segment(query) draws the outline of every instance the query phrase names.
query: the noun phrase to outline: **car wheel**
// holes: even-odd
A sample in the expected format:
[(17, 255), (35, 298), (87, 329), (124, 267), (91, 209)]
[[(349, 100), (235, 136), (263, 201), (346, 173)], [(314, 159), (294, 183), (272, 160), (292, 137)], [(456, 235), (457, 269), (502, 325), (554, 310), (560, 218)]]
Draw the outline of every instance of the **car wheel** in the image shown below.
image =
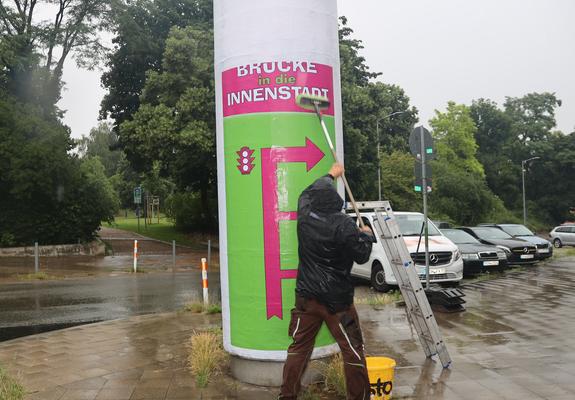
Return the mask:
[(391, 286), (386, 283), (385, 278), (385, 274), (381, 263), (375, 261), (372, 267), (371, 278), (371, 285), (376, 291), (381, 292), (387, 292), (391, 290)]
[(560, 248), (562, 247), (562, 243), (560, 239), (558, 238), (557, 238), (553, 240), (553, 244), (555, 248)]

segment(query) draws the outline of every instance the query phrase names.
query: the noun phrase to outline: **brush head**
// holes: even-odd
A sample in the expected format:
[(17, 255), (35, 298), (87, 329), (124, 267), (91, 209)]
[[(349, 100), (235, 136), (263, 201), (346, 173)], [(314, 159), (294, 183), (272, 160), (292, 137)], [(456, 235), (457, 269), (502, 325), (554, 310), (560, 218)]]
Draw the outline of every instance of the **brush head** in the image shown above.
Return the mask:
[(296, 104), (301, 108), (309, 110), (316, 111), (316, 105), (319, 110), (328, 109), (330, 106), (330, 102), (327, 97), (307, 95), (305, 94), (299, 94), (296, 99)]

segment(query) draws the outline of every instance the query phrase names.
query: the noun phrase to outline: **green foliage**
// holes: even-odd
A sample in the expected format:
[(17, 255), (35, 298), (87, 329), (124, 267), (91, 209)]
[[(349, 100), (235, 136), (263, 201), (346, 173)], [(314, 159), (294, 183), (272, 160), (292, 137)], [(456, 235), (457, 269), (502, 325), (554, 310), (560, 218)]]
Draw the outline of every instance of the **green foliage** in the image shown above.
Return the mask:
[[(486, 179), (491, 190), (501, 198), (507, 208), (521, 216), (522, 201), (521, 162), (535, 156), (541, 159), (527, 163), (525, 174), (526, 195), (529, 221), (533, 222), (537, 219), (550, 225), (560, 223), (568, 218), (568, 209), (573, 206), (575, 179), (573, 160), (575, 159), (575, 134), (566, 135), (553, 131), (555, 125), (555, 109), (562, 104), (553, 93), (531, 93), (519, 98), (507, 98), (502, 110), (495, 103), (484, 99), (474, 101), (471, 107), (471, 115), (477, 126), (476, 138), (478, 145), (478, 158), (485, 167)], [(505, 219), (514, 219), (509, 213)]]
[(453, 102), (449, 102), (445, 114), (436, 110), (436, 116), (430, 120), (430, 124), (433, 129), (433, 136), (435, 141), (436, 151), (440, 159), (443, 164), (448, 164), (450, 168), (474, 174), (480, 177), (484, 176), (483, 165), (475, 158), (477, 147), (474, 135), (477, 129), (472, 118), (468, 107), (464, 105), (458, 105)]
[[(173, 220), (177, 229), (181, 231), (194, 232), (203, 231), (210, 228), (210, 217), (203, 212), (203, 208), (201, 204), (201, 199), (199, 195), (195, 193), (188, 192), (186, 193), (174, 193), (168, 198), (165, 204), (166, 215), (172, 220)], [(213, 204), (209, 209), (216, 209), (215, 204)]]
[(141, 97), (142, 103), (132, 120), (124, 122), (120, 129), (120, 135), (129, 160), (137, 170), (150, 172), (155, 165), (160, 175), (170, 176), (181, 191), (193, 190), (199, 193), (201, 212), (201, 226), (205, 227), (214, 226), (214, 213), (210, 207), (210, 198), (215, 197), (214, 186), (216, 172), (215, 151), (215, 97), (213, 77), (213, 36), (211, 30), (203, 30), (190, 27), (184, 29), (173, 28), (167, 41), (163, 62), (163, 72), (159, 73), (151, 71), (147, 74), (146, 86)]
[(133, 232), (140, 233), (148, 237), (170, 243), (175, 240), (177, 244), (203, 250), (205, 249), (205, 245), (201, 243), (200, 239), (192, 237), (176, 230), (174, 224), (166, 218), (160, 218), (160, 222), (159, 225), (155, 219), (154, 224), (144, 225), (144, 220), (140, 217), (140, 227), (138, 230), (138, 222), (137, 218), (133, 216), (127, 217), (116, 217), (113, 223), (109, 224), (115, 228)]
[[(0, 79), (9, 93), (20, 100), (42, 106), (47, 113), (51, 114), (56, 111), (54, 106), (58, 102), (62, 85), (61, 80), (65, 61), (72, 54), (79, 65), (91, 68), (95, 66), (102, 57), (104, 49), (100, 42), (100, 31), (105, 29), (109, 10), (110, 1), (81, 0), (51, 1), (29, 1), (13, 0), (0, 3)], [(53, 3), (48, 7), (40, 3)]]
[(482, 222), (486, 222), (488, 219), (498, 207), (498, 200), (488, 188), (484, 179), (477, 175), (463, 170), (452, 168), (447, 164), (438, 161), (433, 163), (434, 168), (433, 172), (434, 176), (433, 184), (434, 188), (429, 199), (430, 208), (433, 214), (449, 216), (452, 221), (461, 225), (475, 225)]
[(518, 182), (521, 172), (520, 165), (511, 161), (512, 148), (516, 145), (511, 128), (512, 122), (508, 115), (498, 108), (497, 104), (489, 100), (481, 99), (473, 101), (470, 107), (470, 113), (477, 127), (475, 138), (478, 146), (477, 157), (484, 167), (487, 184), (503, 201), (506, 207), (513, 209), (519, 206), (518, 201), (521, 195), (521, 188)]
[(566, 135), (556, 132), (548, 135), (547, 139), (537, 143), (535, 155), (542, 158), (528, 165), (526, 172), (526, 193), (528, 209), (528, 215), (536, 217), (549, 223), (555, 224), (570, 220), (574, 217), (569, 214), (569, 208), (575, 206), (575, 133)]
[(194, 332), (190, 338), (188, 344), (188, 365), (195, 377), (196, 383), (198, 387), (202, 388), (206, 387), (209, 381), (211, 380), (224, 369), (227, 362), (227, 355), (223, 348), (222, 337), (221, 332)]
[(504, 105), (505, 113), (512, 121), (512, 135), (523, 144), (530, 142), (536, 142), (543, 141), (549, 138), (552, 129), (556, 127), (555, 112), (555, 107), (561, 106), (561, 102), (554, 93), (531, 93), (519, 98), (507, 97)]
[(45, 115), (41, 108), (30, 104), (20, 103), (8, 96), (0, 98), (0, 185), (4, 194), (0, 197), (0, 236), (3, 242), (10, 245), (29, 244), (35, 241), (45, 244), (75, 243), (79, 240), (91, 240), (102, 219), (111, 219), (114, 209), (114, 203), (109, 186), (100, 186), (106, 184), (102, 165), (92, 160), (88, 165), (83, 165), (79, 159), (69, 154), (73, 143), (69, 136), (68, 129), (60, 123), (56, 117)]
[(330, 358), (329, 362), (323, 362), (321, 366), (322, 374), (325, 380), (324, 383), (326, 388), (334, 393), (338, 396), (345, 397), (347, 392), (346, 387), (345, 376), (343, 364), (343, 358), (340, 352), (334, 356)]
[(91, 129), (88, 137), (84, 136), (77, 141), (78, 149), (78, 153), (83, 157), (98, 157), (105, 169), (106, 175), (109, 177), (115, 174), (123, 157), (122, 151), (118, 149), (118, 141), (117, 136), (113, 130), (111, 124), (106, 122), (102, 122), (96, 127)]
[(414, 159), (411, 154), (399, 151), (395, 151), (390, 154), (382, 154), (382, 190), (384, 198), (391, 201), (392, 205), (396, 210), (415, 211), (421, 209), (421, 198), (414, 190)]
[(185, 311), (197, 314), (202, 313), (209, 314), (209, 315), (221, 313), (221, 304), (210, 304), (206, 305), (202, 302), (198, 301), (193, 301), (188, 303), (184, 307), (184, 311)]
[(16, 379), (8, 374), (6, 370), (0, 366), (0, 399), (5, 400), (22, 400), (26, 393), (24, 388), (20, 382)]
[(108, 70), (102, 75), (102, 84), (108, 91), (101, 105), (101, 115), (105, 117), (109, 116), (114, 119), (116, 128), (125, 121), (131, 119), (132, 115), (138, 110), (140, 103), (140, 98), (146, 82), (146, 75), (148, 71), (161, 72), (166, 41), (172, 28), (177, 27), (183, 28), (188, 26), (205, 27), (212, 27), (212, 12), (213, 6), (211, 0), (183, 0), (179, 1), (167, 0), (137, 0), (130, 2), (115, 3), (113, 23), (115, 51), (109, 55), (107, 63)]
[(436, 116), (429, 122), (433, 128), (433, 136), (435, 140), (437, 159), (431, 162), (433, 169), (433, 191), (430, 197), (430, 205), (431, 213), (436, 217), (440, 216), (461, 225), (473, 225), (487, 221), (489, 217), (498, 214), (504, 213), (504, 208), (500, 200), (492, 193), (487, 185), (483, 167), (476, 157), (477, 146), (475, 136), (477, 128), (471, 116), (470, 108), (464, 105), (458, 105), (453, 102), (449, 102), (445, 114), (436, 110)]
[(112, 221), (116, 212), (119, 210), (120, 200), (111, 182), (106, 176), (104, 165), (101, 162), (99, 157), (89, 157), (82, 160), (80, 170), (85, 179), (85, 189), (90, 192), (92, 200), (92, 205), (89, 209), (94, 219), (98, 219), (108, 221)]

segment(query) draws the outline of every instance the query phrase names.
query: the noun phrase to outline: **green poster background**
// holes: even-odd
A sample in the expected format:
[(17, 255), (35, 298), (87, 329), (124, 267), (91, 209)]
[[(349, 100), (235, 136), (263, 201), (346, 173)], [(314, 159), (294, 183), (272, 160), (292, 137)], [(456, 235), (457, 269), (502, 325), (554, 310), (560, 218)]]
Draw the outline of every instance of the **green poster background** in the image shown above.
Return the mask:
[[(294, 301), (295, 279), (282, 279), (283, 317), (267, 319), (264, 254), (264, 232), (263, 227), (261, 149), (273, 147), (305, 147), (307, 137), (324, 152), (324, 158), (308, 172), (305, 163), (279, 163), (278, 168), (279, 211), (296, 211), (298, 198), (302, 191), (316, 179), (328, 172), (334, 160), (315, 114), (282, 112), (239, 115), (224, 118), (224, 143), (227, 219), (227, 246), (231, 344), (236, 347), (257, 350), (276, 350), (285, 351), (291, 342), (287, 332)], [(298, 264), (296, 221), (280, 221), (280, 234), (281, 269), (296, 269)], [(238, 169), (238, 151), (244, 147), (254, 150), (254, 168), (249, 175), (242, 175)], [(316, 340), (316, 347), (331, 345), (334, 341), (324, 324)], [(334, 118), (326, 115), (325, 122), (335, 144)]]

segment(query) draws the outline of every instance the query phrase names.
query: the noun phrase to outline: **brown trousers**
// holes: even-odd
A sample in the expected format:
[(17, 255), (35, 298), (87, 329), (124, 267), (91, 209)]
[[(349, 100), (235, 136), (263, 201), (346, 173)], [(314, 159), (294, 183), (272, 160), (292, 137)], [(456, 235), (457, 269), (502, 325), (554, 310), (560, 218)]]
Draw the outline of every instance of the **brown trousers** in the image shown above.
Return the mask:
[(289, 334), (294, 340), (289, 347), (286, 361), (283, 372), (283, 382), (279, 399), (284, 400), (296, 400), (301, 387), (301, 379), (313, 351), (316, 336), (324, 321), (339, 346), (343, 357), (348, 400), (370, 400), (370, 387), (364, 352), (363, 339), (356, 310), (353, 305), (340, 312), (330, 313), (325, 306), (312, 299), (307, 299), (297, 296), (295, 308), (291, 311), (291, 319), (289, 327)]

